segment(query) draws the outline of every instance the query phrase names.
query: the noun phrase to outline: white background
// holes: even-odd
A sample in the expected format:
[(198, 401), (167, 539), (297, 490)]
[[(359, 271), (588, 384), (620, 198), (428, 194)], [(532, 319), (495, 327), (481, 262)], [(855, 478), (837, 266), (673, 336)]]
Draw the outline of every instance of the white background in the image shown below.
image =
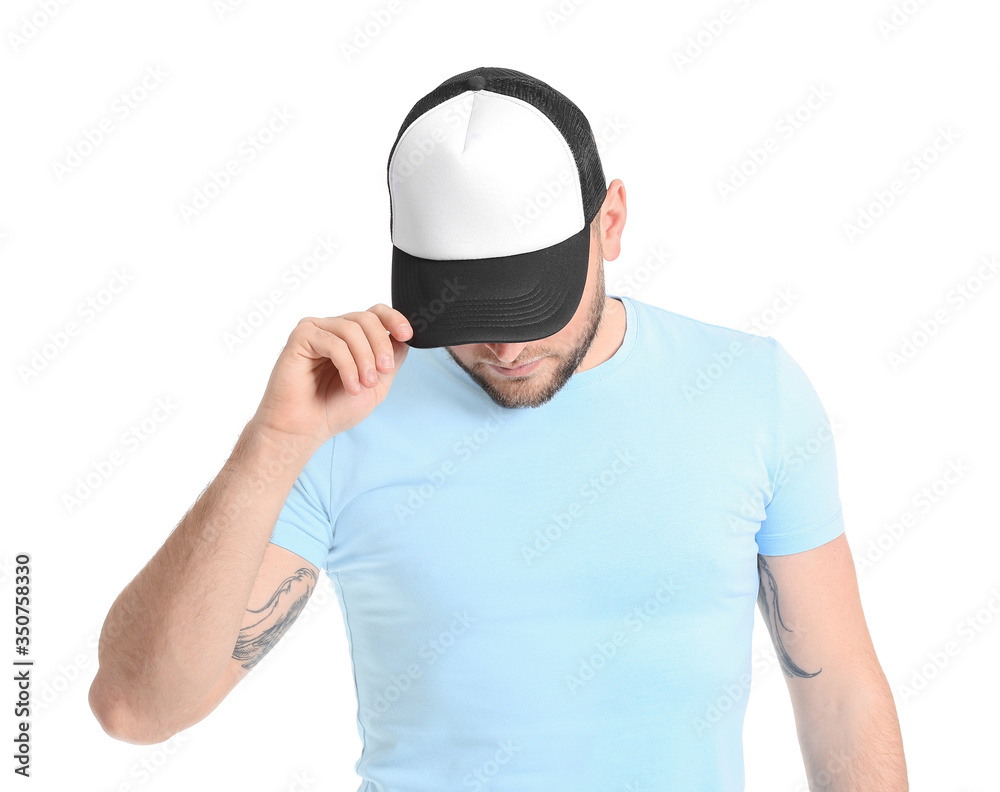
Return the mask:
[[(605, 266), (609, 293), (624, 293), (628, 275), (646, 280), (630, 292), (643, 301), (712, 323), (774, 335), (803, 366), (834, 421), (847, 535), (854, 552), (868, 624), (899, 711), (912, 789), (964, 792), (995, 789), (999, 588), (996, 505), (998, 277), (982, 263), (1000, 255), (998, 5), (988, 2), (692, 2), (665, 6), (636, 2), (473, 4), (427, 0), (369, 3), (69, 3), (11, 0), (1, 12), (0, 264), (3, 274), (4, 500), (2, 602), (13, 600), (12, 558), (17, 551), (32, 553), (34, 695), (33, 777), (17, 789), (303, 789), (355, 790), (359, 741), (353, 683), (341, 615), (326, 576), (296, 628), (209, 718), (161, 746), (133, 746), (107, 738), (86, 706), (100, 626), (114, 598), (151, 556), (218, 470), (257, 404), (276, 356), (299, 317), (356, 311), (390, 299), (386, 160), (402, 119), (417, 100), (452, 74), (483, 65), (517, 68), (550, 83), (581, 106), (602, 142), (604, 172), (627, 186), (628, 214), (621, 257)], [(753, 682), (745, 729), (747, 791), (790, 792), (806, 787), (783, 675), (772, 661)], [(233, 158), (242, 169), (200, 214), (186, 221), (179, 209)], [(337, 240), (338, 251), (294, 290), (281, 278), (314, 250), (321, 235)], [(285, 301), (235, 348), (224, 341), (273, 288), (282, 288)], [(239, 151), (278, 108), (295, 116), (251, 162)], [(780, 146), (726, 199), (718, 188), (770, 136)], [(80, 504), (66, 505), (78, 482), (117, 449), (124, 459)], [(816, 87), (831, 95), (786, 138), (779, 125)], [(77, 310), (124, 268), (128, 284), (94, 315)], [(164, 74), (124, 116), (120, 99), (158, 69)], [(951, 640), (960, 648), (943, 669), (920, 670)], [(853, 239), (844, 231), (869, 204), (877, 218)], [(71, 321), (80, 332), (31, 366)], [(129, 447), (121, 436), (144, 420), (156, 429)], [(938, 480), (936, 503), (924, 512), (912, 500)], [(352, 55), (344, 50), (367, 22), (375, 35)], [(758, 615), (754, 651), (774, 657)], [(104, 118), (113, 126), (87, 153), (87, 136)], [(895, 179), (904, 187), (886, 209), (877, 198)], [(946, 319), (928, 339), (917, 331), (937, 312)], [(895, 538), (887, 528), (909, 512), (916, 522)], [(979, 613), (981, 627), (966, 641), (958, 625)], [(162, 422), (151, 421), (158, 398), (176, 405)], [(950, 462), (968, 468), (952, 485), (942, 481)], [(671, 254), (667, 266), (649, 265), (653, 247)], [(5, 707), (3, 744), (13, 735), (13, 714)], [(86, 157), (58, 175), (73, 148)], [(914, 674), (931, 678), (914, 691)]]

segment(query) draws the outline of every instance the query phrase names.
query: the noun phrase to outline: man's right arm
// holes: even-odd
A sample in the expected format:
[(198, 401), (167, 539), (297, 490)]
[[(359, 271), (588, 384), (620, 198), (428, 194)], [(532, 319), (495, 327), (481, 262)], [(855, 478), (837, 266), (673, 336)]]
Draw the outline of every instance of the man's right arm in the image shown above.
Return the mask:
[(324, 318), (305, 317), (296, 325), (278, 358), (257, 411), (240, 436), (227, 463), (151, 559), (114, 601), (102, 629), (98, 649), (99, 669), (88, 694), (91, 708), (107, 734), (130, 743), (158, 743), (205, 717), (283, 634), (305, 603), (316, 582), (317, 567), (268, 541), (292, 486), (311, 457), (330, 438), (360, 423), (385, 397), (409, 350), (405, 342), (413, 332), (402, 313), (380, 303), (365, 311)]
[[(269, 437), (251, 421), (244, 429), (228, 461), (156, 553), (116, 599), (104, 623), (98, 646), (99, 670), (90, 688), (90, 706), (107, 734), (139, 745), (161, 742), (207, 715), (290, 626), (303, 593), (307, 599), (316, 582), (317, 568), (291, 552), (268, 543), (274, 526), (294, 481), (317, 448), (308, 444), (289, 444)], [(263, 615), (251, 612), (269, 604), (271, 623), (255, 626)]]

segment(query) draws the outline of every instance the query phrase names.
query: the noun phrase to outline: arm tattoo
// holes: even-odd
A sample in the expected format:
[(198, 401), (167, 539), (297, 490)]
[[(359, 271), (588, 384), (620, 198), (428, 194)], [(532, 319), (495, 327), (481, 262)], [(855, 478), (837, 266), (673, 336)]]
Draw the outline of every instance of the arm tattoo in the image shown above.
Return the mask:
[[(784, 646), (779, 628), (789, 632), (794, 632), (785, 625), (781, 617), (778, 602), (778, 593), (775, 579), (762, 555), (758, 554), (757, 557), (759, 577), (760, 581), (757, 601), (774, 644), (781, 668), (788, 677), (796, 676), (810, 679), (820, 673), (823, 669), (810, 673), (805, 671), (793, 662)], [(770, 594), (771, 604), (767, 601)]]
[(259, 618), (253, 623), (241, 628), (235, 646), (232, 657), (242, 662), (245, 669), (250, 670), (261, 661), (267, 652), (276, 644), (289, 628), (304, 608), (307, 601), (316, 582), (316, 575), (308, 568), (299, 568), (295, 574), (282, 582), (266, 604), (258, 610), (247, 609), (247, 613), (257, 614)]

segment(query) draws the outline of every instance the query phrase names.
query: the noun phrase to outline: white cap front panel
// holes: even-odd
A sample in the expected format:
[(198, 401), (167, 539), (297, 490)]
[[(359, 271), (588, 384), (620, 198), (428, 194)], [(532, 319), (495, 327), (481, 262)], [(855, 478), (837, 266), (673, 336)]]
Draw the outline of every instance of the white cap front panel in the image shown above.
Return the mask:
[(393, 245), (414, 256), (439, 260), (498, 257), (534, 251), (559, 243), (583, 229), (585, 222), (578, 171), (567, 144), (551, 121), (539, 110), (521, 100), (487, 91), (468, 91), (438, 105), (419, 117), (398, 141), (389, 169), (389, 185), (393, 216)]

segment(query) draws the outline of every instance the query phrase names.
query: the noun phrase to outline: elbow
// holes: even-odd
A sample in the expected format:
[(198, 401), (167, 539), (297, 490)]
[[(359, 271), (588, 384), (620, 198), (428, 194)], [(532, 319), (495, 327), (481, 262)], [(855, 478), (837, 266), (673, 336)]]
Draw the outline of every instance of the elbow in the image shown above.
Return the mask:
[(177, 732), (149, 722), (137, 716), (125, 698), (109, 688), (99, 670), (89, 689), (88, 701), (91, 710), (104, 732), (114, 739), (136, 745), (149, 745), (164, 742)]

